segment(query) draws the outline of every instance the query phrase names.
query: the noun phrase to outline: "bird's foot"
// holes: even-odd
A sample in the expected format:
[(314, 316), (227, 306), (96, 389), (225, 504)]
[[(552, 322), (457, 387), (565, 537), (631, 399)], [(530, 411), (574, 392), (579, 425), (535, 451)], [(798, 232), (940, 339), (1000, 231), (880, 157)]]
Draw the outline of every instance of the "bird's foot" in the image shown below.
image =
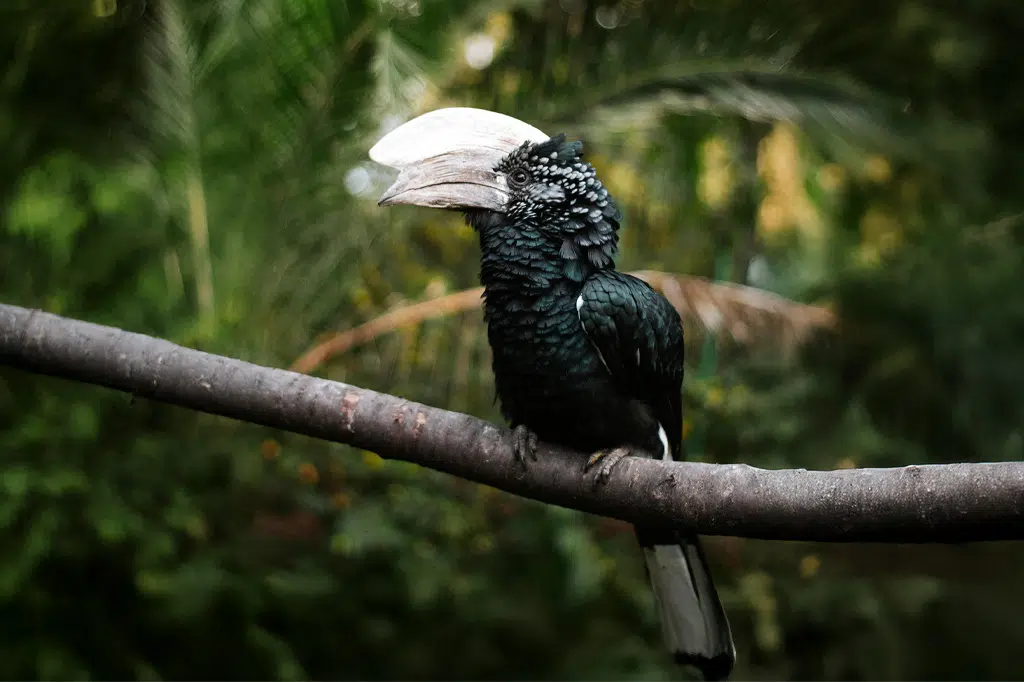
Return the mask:
[(584, 468), (584, 472), (587, 473), (597, 465), (600, 464), (595, 476), (593, 487), (595, 490), (608, 481), (614, 468), (620, 463), (622, 459), (632, 454), (629, 448), (623, 447), (619, 447), (612, 449), (595, 451), (589, 458)]
[(527, 467), (527, 459), (537, 461), (537, 452), (538, 439), (537, 435), (524, 425), (517, 425), (512, 432), (512, 438), (513, 452), (516, 460), (525, 470)]

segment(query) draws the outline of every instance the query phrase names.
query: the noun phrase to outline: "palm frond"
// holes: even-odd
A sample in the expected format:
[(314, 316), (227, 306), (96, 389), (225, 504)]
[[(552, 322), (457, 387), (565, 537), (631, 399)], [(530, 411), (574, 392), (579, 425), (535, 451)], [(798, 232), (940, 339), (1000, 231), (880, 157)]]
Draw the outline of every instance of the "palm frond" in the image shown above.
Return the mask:
[(754, 122), (789, 122), (812, 134), (839, 135), (868, 146), (888, 151), (909, 153), (917, 149), (920, 143), (916, 138), (920, 134), (904, 111), (904, 106), (837, 77), (816, 76), (790, 71), (753, 70), (744, 65), (728, 66), (719, 70), (682, 72), (674, 75), (668, 70), (607, 94), (593, 97), (585, 108), (594, 120), (612, 120), (623, 115), (633, 121), (646, 110), (655, 114), (673, 113), (682, 115), (707, 114), (718, 116), (737, 116)]
[(791, 70), (752, 69), (745, 64), (722, 65), (711, 71), (692, 70), (708, 66), (697, 64), (660, 70), (645, 77), (632, 78), (621, 87), (587, 97), (585, 105), (556, 115), (550, 128), (559, 130), (574, 126), (596, 137), (603, 132), (633, 131), (644, 127), (654, 131), (665, 115), (734, 117), (760, 123), (790, 123), (835, 158), (853, 163), (866, 153), (880, 153), (892, 158), (920, 162), (962, 156), (972, 145), (967, 133), (953, 122), (933, 117), (924, 121), (911, 114), (909, 103), (898, 101), (831, 74), (810, 74)]
[(210, 241), (207, 196), (200, 153), (200, 127), (197, 111), (197, 68), (199, 51), (185, 12), (176, 0), (169, 0), (160, 5), (153, 30), (142, 51), (147, 77), (143, 120), (147, 121), (155, 138), (163, 143), (163, 154), (181, 159), (183, 172), (178, 187), (183, 207), (180, 220), (187, 225), (192, 248), (192, 261), (200, 318), (206, 332), (212, 331), (215, 314), (215, 289)]
[(138, 119), (148, 127), (154, 138), (172, 146), (178, 151), (185, 150), (193, 151), (197, 143), (196, 98), (196, 68), (198, 53), (186, 16), (178, 2), (172, 0), (161, 4), (153, 22), (150, 34), (143, 44), (141, 54), (144, 65), (145, 83)]
[(313, 371), (334, 357), (341, 355), (354, 348), (368, 343), (386, 334), (405, 328), (417, 326), (428, 320), (452, 315), (479, 308), (483, 287), (477, 287), (429, 300), (396, 308), (357, 327), (334, 335), (318, 344), (305, 353), (292, 364), (290, 370), (306, 373)]
[[(880, 153), (934, 166), (936, 156), (949, 168), (952, 160), (969, 160), (980, 139), (966, 128), (931, 112), (918, 117), (911, 100), (899, 91), (874, 89), (842, 67), (844, 60), (821, 60), (822, 45), (833, 26), (821, 26), (794, 6), (771, 3), (744, 6), (744, 18), (738, 21), (730, 3), (713, 3), (695, 7), (644, 4), (618, 7), (614, 32), (585, 16), (585, 10), (546, 13), (542, 16), (516, 15), (516, 37), (537, 47), (530, 50), (508, 50), (488, 68), (480, 84), (462, 90), (479, 105), (498, 107), (553, 131), (584, 131), (596, 138), (609, 131), (634, 133), (645, 126), (653, 133), (664, 115), (699, 115), (793, 124), (835, 158), (854, 164), (866, 153)], [(565, 42), (554, 37), (569, 34), (573, 38)]]
[[(690, 325), (697, 324), (708, 333), (746, 345), (770, 344), (789, 349), (799, 345), (815, 330), (835, 326), (834, 314), (826, 308), (795, 302), (754, 287), (711, 281), (706, 278), (647, 270), (633, 273), (661, 291)], [(482, 286), (424, 301), (400, 306), (357, 327), (332, 335), (313, 346), (290, 366), (293, 371), (309, 373), (338, 357), (396, 331), (417, 329), (428, 321), (480, 312)], [(463, 332), (457, 344), (458, 351), (455, 355), (464, 358), (459, 364), (467, 363), (474, 342)], [(456, 383), (466, 383), (468, 369), (462, 368), (463, 375)]]
[(800, 303), (758, 288), (727, 282), (716, 282), (700, 277), (652, 271), (640, 271), (633, 274), (647, 281), (666, 296), (685, 319), (700, 324), (705, 331), (717, 337), (727, 337), (742, 345), (769, 345), (787, 351), (799, 346), (818, 330), (834, 328), (836, 321), (834, 313), (826, 307)]

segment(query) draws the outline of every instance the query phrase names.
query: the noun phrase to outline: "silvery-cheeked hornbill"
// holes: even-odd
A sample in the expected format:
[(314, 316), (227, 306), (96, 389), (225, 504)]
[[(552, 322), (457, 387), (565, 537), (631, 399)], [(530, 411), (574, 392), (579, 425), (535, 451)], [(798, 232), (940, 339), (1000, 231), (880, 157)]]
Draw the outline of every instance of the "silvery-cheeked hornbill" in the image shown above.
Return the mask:
[[(512, 424), (516, 456), (524, 463), (535, 456), (538, 439), (593, 454), (587, 468), (597, 467), (597, 481), (606, 480), (614, 465), (626, 454), (646, 452), (670, 459), (682, 456), (683, 331), (679, 314), (668, 301), (643, 281), (615, 270), (620, 212), (591, 165), (582, 160), (582, 145), (561, 135), (551, 137), (515, 118), (480, 109), (448, 108), (421, 115), (388, 133), (369, 152), (374, 161), (401, 171), (379, 204), (409, 204), (462, 211), (479, 236), (485, 313), (497, 392), (503, 414)], [(665, 639), (676, 661), (698, 667), (706, 679), (727, 678), (736, 657), (731, 632), (697, 537), (683, 537), (671, 530), (637, 527), (636, 534), (644, 552)]]

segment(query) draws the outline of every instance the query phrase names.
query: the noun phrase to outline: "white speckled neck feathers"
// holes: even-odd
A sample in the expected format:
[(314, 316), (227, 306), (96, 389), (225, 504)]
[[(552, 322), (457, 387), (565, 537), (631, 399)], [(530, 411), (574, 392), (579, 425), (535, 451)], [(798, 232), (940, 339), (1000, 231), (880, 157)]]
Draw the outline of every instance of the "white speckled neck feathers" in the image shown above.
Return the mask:
[(617, 248), (620, 213), (591, 165), (581, 160), (581, 143), (566, 142), (563, 134), (539, 144), (525, 144), (502, 161), (498, 169), (509, 179), (510, 199), (503, 214), (483, 211), (467, 213), (468, 221), (479, 231), (482, 250), (481, 279), (489, 294), (506, 289), (514, 280), (521, 293), (549, 289), (564, 282), (568, 292), (596, 270), (613, 269)]

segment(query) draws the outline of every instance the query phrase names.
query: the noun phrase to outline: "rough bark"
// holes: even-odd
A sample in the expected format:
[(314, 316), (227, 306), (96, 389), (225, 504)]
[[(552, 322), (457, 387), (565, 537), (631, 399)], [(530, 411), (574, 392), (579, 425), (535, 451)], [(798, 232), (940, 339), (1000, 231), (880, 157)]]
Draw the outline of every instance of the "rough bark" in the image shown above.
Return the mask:
[(9, 305), (0, 305), (0, 363), (28, 371), (91, 383), (159, 401), (371, 450), (386, 458), (401, 459), (541, 501), (632, 522), (666, 524), (701, 534), (812, 541), (953, 542), (1024, 538), (1024, 462), (974, 463), (830, 471), (766, 470), (738, 464), (666, 463), (654, 459), (626, 458), (608, 483), (594, 492), (592, 477), (582, 475), (583, 455), (542, 444), (538, 459), (524, 471), (513, 459), (508, 430), (470, 416), (431, 407), (354, 386), (184, 348), (164, 340)]

